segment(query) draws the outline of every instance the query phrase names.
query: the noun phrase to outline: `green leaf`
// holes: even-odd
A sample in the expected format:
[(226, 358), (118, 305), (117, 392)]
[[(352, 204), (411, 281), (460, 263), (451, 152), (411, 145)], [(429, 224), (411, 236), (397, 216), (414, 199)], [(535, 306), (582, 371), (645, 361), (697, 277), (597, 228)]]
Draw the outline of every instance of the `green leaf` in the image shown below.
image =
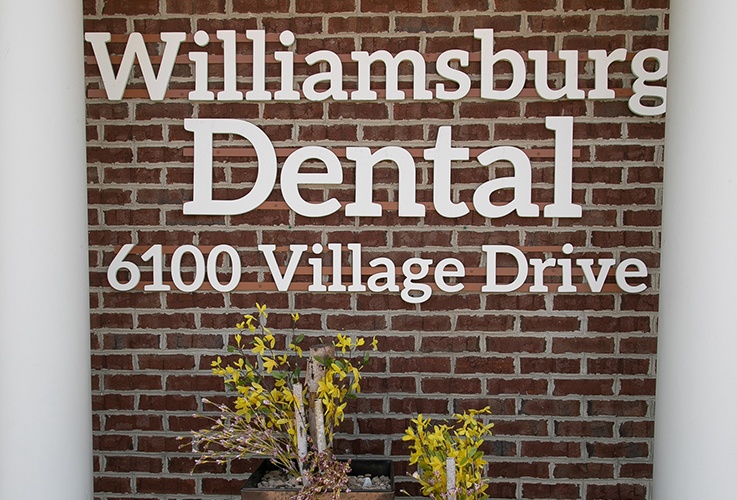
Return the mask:
[(229, 345), (227, 347), (227, 352), (232, 353), (237, 351), (236, 347)]

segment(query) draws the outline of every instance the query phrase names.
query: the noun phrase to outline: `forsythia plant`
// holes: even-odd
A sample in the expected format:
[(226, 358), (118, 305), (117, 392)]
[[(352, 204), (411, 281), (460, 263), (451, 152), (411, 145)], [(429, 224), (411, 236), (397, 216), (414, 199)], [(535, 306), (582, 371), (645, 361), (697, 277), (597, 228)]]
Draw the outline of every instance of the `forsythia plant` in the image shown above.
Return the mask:
[[(452, 425), (445, 424), (432, 425), (432, 421), (419, 415), (406, 430), (402, 440), (411, 442), (409, 448), (411, 452), (409, 464), (417, 464), (417, 471), (412, 475), (420, 481), (422, 494), (433, 499), (479, 500), (490, 498), (485, 493), (489, 483), (483, 477), (484, 469), (488, 462), (484, 458), (481, 447), (487, 437), (491, 436), (491, 430), (494, 424), (484, 424), (480, 420), (481, 415), (490, 414), (490, 408), (479, 409), (453, 415), (456, 422)], [(446, 458), (454, 458), (456, 466), (456, 482), (454, 491), (448, 491), (446, 477)]]
[[(309, 397), (295, 397), (295, 385), (308, 389), (302, 382), (306, 364), (302, 344), (305, 337), (295, 332), (299, 314), (292, 313), (292, 329), (284, 338), (284, 348), (278, 349), (276, 336), (266, 325), (268, 316), (267, 307), (256, 303), (257, 313), (244, 315), (244, 320), (236, 325), (238, 333), (234, 335), (234, 345), (229, 346), (228, 351), (235, 355), (228, 364), (219, 356), (212, 364), (212, 372), (223, 379), (226, 388), (237, 393), (233, 408), (224, 404), (216, 405), (220, 413), (210, 428), (192, 432), (192, 447), (200, 456), (196, 464), (254, 455), (266, 456), (295, 478), (305, 475), (298, 464), (298, 418), (308, 428)], [(324, 368), (324, 375), (318, 381), (316, 396), (322, 403), (326, 436), (331, 444), (335, 426), (343, 421), (347, 399), (355, 397), (360, 392), (361, 370), (370, 362), (365, 339), (338, 334), (332, 344), (336, 354), (315, 360)], [(254, 337), (249, 346), (244, 339), (244, 333)], [(376, 351), (377, 344), (375, 339), (369, 345)], [(307, 460), (312, 464), (320, 464), (318, 460)]]

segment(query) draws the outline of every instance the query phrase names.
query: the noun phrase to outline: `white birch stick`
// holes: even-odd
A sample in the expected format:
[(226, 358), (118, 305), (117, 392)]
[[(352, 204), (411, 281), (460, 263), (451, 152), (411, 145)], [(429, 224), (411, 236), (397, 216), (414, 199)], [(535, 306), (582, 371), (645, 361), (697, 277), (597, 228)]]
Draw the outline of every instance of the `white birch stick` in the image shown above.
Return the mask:
[(317, 440), (316, 444), (318, 453), (322, 453), (327, 447), (327, 442), (325, 430), (324, 414), (324, 410), (322, 400), (318, 398), (315, 401), (315, 420)]
[(307, 445), (307, 436), (303, 397), (303, 387), (301, 383), (295, 383), (293, 386), (293, 393), (295, 400), (295, 420), (298, 454), (298, 464), (301, 475), (302, 473), (303, 483), (306, 485), (307, 478), (305, 476), (304, 464), (306, 459), (308, 446)]
[(456, 466), (455, 459), (449, 456), (446, 460), (446, 489), (448, 496), (448, 500), (456, 500)]

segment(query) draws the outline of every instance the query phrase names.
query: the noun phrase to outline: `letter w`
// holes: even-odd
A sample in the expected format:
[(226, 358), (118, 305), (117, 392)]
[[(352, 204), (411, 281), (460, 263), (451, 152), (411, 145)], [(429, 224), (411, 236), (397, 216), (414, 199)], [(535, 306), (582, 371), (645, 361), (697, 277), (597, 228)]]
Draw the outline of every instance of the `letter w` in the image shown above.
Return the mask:
[(111, 38), (110, 32), (91, 33), (85, 33), (85, 40), (91, 43), (107, 95), (110, 100), (121, 100), (132, 71), (134, 60), (138, 59), (142, 72), (145, 84), (151, 99), (157, 101), (163, 100), (169, 83), (180, 45), (186, 38), (186, 34), (182, 32), (165, 32), (160, 35), (162, 41), (166, 43), (159, 70), (158, 75), (155, 75), (142, 35), (136, 32), (130, 34), (117, 75), (114, 74), (107, 45)]

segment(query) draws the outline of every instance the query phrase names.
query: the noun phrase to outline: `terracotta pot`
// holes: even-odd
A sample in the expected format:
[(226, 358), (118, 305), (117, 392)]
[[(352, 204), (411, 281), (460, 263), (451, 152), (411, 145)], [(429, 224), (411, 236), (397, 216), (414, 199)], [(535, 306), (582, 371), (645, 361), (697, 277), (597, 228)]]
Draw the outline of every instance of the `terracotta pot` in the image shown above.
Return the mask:
[[(351, 475), (369, 474), (373, 476), (387, 476), (390, 480), (390, 489), (384, 490), (353, 490), (340, 496), (341, 500), (394, 500), (394, 482), (393, 463), (389, 460), (351, 459)], [(241, 500), (290, 500), (298, 493), (299, 489), (280, 489), (258, 488), (261, 478), (269, 471), (277, 469), (276, 465), (265, 459), (251, 475), (241, 491)]]

